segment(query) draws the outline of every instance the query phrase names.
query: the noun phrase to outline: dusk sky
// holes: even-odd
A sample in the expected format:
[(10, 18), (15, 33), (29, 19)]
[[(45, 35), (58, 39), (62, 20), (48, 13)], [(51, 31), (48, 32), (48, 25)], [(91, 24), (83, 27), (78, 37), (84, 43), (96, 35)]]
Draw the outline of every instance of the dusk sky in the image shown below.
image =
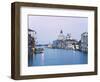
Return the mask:
[(82, 18), (84, 17), (69, 17), (65, 16), (67, 17), (61, 16), (63, 17), (59, 16), (39, 16), (32, 15), (28, 17), (30, 18), (29, 19), (28, 23), (29, 21), (29, 25), (28, 29), (29, 28), (36, 31), (38, 33), (36, 34), (37, 38), (38, 44), (45, 44), (52, 43), (52, 41), (57, 39), (59, 34), (60, 34), (61, 29), (62, 30), (64, 35), (65, 35), (66, 37), (67, 33), (71, 33), (72, 38), (78, 40), (80, 40), (81, 36), (82, 33), (84, 32), (88, 32), (88, 18), (86, 17)]

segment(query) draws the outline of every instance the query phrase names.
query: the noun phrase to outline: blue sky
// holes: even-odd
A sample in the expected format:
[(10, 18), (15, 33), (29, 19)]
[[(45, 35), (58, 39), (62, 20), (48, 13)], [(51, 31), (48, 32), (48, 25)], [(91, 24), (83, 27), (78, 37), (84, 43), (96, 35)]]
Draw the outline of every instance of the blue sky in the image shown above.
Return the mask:
[(63, 33), (66, 37), (67, 33), (71, 33), (72, 38), (75, 39), (80, 40), (81, 36), (82, 33), (84, 32), (88, 32), (88, 18), (86, 17), (71, 17), (65, 16), (67, 17), (61, 16), (63, 17), (59, 16), (42, 16), (34, 15), (30, 15), (29, 17), (28, 15), (29, 24), (28, 22), (29, 26), (28, 24), (29, 27), (27, 27), (34, 30), (38, 33), (36, 34), (37, 38), (38, 44), (45, 44), (52, 43), (52, 41), (57, 39), (61, 29), (62, 31), (63, 29)]

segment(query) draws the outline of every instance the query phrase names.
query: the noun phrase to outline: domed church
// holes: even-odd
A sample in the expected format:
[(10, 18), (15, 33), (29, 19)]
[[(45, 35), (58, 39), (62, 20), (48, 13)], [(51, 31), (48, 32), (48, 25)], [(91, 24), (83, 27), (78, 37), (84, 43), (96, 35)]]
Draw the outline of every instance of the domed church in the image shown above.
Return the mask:
[(62, 30), (61, 30), (59, 35), (58, 36), (58, 40), (65, 40), (65, 37)]

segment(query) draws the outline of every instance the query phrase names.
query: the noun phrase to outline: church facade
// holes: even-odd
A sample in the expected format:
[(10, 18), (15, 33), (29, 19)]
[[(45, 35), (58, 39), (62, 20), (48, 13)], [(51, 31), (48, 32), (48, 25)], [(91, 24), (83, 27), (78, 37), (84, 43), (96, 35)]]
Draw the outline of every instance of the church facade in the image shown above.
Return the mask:
[(78, 45), (78, 41), (74, 39), (71, 38), (71, 34), (67, 34), (65, 37), (62, 30), (61, 29), (59, 36), (58, 34), (58, 39), (54, 41), (53, 40), (52, 48), (65, 49), (73, 49), (71, 50), (75, 49), (79, 49)]

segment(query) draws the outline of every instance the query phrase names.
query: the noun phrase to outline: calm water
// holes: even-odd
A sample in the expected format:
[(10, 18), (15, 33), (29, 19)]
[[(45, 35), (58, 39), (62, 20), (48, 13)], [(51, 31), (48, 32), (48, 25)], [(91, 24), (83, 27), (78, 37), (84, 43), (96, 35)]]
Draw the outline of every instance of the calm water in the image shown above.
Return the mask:
[(38, 54), (30, 54), (30, 56), (28, 58), (28, 66), (41, 66), (56, 65), (66, 65), (81, 64), (87, 64), (88, 62), (88, 58), (87, 54), (79, 51), (68, 50), (60, 49), (56, 49), (44, 48), (44, 53)]

